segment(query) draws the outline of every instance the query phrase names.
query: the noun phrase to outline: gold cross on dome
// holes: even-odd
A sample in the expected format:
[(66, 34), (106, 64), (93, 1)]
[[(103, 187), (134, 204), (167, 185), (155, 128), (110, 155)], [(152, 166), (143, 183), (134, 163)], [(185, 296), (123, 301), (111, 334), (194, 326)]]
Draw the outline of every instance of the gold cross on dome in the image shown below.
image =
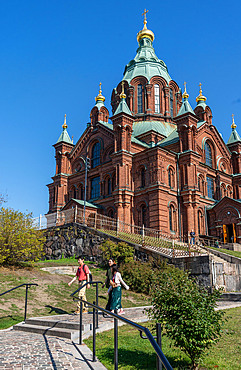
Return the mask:
[(122, 88), (122, 94), (124, 94), (124, 81), (121, 82)]
[(99, 93), (101, 93), (102, 92), (101, 87), (102, 83), (100, 81), (99, 86)]
[(144, 11), (145, 12), (141, 14), (144, 15), (144, 20), (146, 20), (146, 14), (150, 11), (145, 9)]

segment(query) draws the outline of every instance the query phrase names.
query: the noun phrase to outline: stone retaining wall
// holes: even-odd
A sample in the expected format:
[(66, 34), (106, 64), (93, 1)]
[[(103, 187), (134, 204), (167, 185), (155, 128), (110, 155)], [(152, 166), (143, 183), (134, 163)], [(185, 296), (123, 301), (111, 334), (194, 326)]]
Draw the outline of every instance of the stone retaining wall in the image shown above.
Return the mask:
[[(77, 224), (73, 223), (58, 227), (55, 227), (45, 230), (46, 239), (45, 248), (45, 259), (60, 259), (63, 257), (72, 257), (80, 255), (83, 255), (87, 261), (101, 261), (101, 252), (99, 247), (105, 240), (110, 239), (117, 243), (124, 240), (108, 235), (102, 232)], [(128, 242), (128, 244), (134, 247), (136, 258), (143, 260), (148, 260), (149, 256), (156, 257), (157, 255), (168, 263), (170, 263), (181, 269), (189, 270), (192, 276), (194, 276), (198, 282), (206, 286), (212, 286), (212, 277), (210, 260), (209, 256), (182, 257), (180, 258), (170, 258), (162, 254), (161, 252), (151, 251), (144, 247)]]

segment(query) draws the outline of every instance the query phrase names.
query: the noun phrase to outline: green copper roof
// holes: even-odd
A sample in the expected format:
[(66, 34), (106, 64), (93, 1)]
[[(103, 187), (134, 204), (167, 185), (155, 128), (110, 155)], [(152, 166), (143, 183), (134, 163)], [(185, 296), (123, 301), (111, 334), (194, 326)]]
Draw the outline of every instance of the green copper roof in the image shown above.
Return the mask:
[[(142, 141), (134, 137), (132, 133), (131, 140), (131, 142), (138, 144), (145, 147), (150, 147), (149, 145)], [(104, 122), (100, 122), (102, 125), (112, 130), (113, 130), (113, 125), (109, 123)]]
[(70, 144), (74, 145), (73, 144), (73, 143), (69, 136), (68, 131), (67, 133), (67, 128), (63, 128), (63, 130), (57, 142), (57, 143), (62, 142), (64, 142)]
[(103, 101), (101, 100), (97, 100), (95, 105), (98, 109), (99, 111), (101, 107), (105, 106)]
[[(100, 208), (99, 206), (92, 203), (86, 201), (86, 207), (96, 208)], [(71, 200), (72, 200), (79, 204), (80, 205), (84, 206), (84, 201), (82, 200), (72, 198)]]
[(172, 123), (156, 121), (142, 121), (140, 122), (134, 122), (133, 127), (133, 131), (132, 136), (136, 137), (149, 131), (154, 131), (166, 137), (172, 132), (175, 127), (176, 129), (176, 125)]
[(180, 109), (177, 115), (178, 116), (180, 116), (184, 114), (189, 112), (194, 114), (194, 112), (187, 98), (184, 98), (184, 100)]
[(179, 141), (179, 137), (176, 127), (170, 134), (170, 135), (157, 144), (158, 146), (163, 147), (167, 146), (171, 144), (175, 143)]
[(127, 81), (129, 83), (134, 77), (139, 76), (145, 76), (149, 80), (154, 76), (160, 76), (164, 78), (168, 84), (171, 79), (166, 64), (156, 56), (154, 49), (152, 45), (152, 41), (148, 38), (142, 38), (139, 43), (139, 48), (137, 49), (137, 53), (134, 59), (129, 62), (125, 67), (123, 80)]
[(114, 114), (115, 115), (119, 114), (120, 113), (125, 113), (132, 116), (132, 114), (126, 102), (125, 98), (122, 98)]
[(228, 144), (226, 145), (231, 144), (238, 142), (241, 142), (241, 139), (237, 131), (236, 132), (236, 128), (232, 128), (232, 131), (229, 139), (227, 143)]
[(205, 109), (207, 106), (206, 102), (202, 101), (198, 101), (197, 106), (198, 106), (202, 107), (205, 112)]

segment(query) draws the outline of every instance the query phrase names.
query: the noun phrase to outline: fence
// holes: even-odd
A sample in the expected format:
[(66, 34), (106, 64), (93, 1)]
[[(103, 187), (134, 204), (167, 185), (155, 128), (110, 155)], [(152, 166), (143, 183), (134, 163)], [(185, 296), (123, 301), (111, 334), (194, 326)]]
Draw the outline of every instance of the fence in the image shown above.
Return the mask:
[(48, 228), (56, 226), (61, 226), (73, 222), (87, 226), (103, 232), (110, 235), (118, 237), (123, 240), (140, 245), (146, 249), (161, 253), (169, 257), (175, 257), (192, 256), (200, 254), (199, 249), (196, 245), (191, 245), (188, 243), (180, 242), (174, 235), (173, 237), (164, 233), (159, 230), (134, 225), (102, 215), (88, 209), (85, 213), (85, 220), (83, 210), (76, 207), (71, 209), (46, 215), (42, 215), (34, 220), (36, 227), (40, 229)]

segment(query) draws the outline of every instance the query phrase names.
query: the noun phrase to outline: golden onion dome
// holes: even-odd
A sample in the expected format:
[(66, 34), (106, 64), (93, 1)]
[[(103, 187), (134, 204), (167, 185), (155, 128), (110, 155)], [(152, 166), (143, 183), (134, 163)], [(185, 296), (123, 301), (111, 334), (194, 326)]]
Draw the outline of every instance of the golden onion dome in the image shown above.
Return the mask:
[(122, 81), (121, 85), (122, 83), (122, 91), (120, 95), (121, 100), (122, 99), (126, 99), (126, 95), (124, 91), (124, 81)]
[(236, 129), (237, 126), (234, 121), (234, 114), (232, 114), (232, 123), (231, 127), (232, 129)]
[(101, 86), (102, 84), (100, 81), (99, 88), (99, 93), (97, 97), (95, 98), (96, 102), (99, 101), (100, 101), (104, 102), (105, 100), (105, 98), (102, 94)]
[(188, 99), (189, 95), (186, 90), (186, 82), (184, 82), (184, 85), (185, 89), (183, 95), (182, 94), (183, 99)]
[(63, 129), (67, 129), (68, 125), (67, 127), (66, 120), (66, 113), (64, 116), (64, 124), (62, 126)]
[(138, 42), (143, 38), (145, 37), (150, 39), (153, 43), (154, 38), (154, 34), (151, 30), (147, 29), (146, 24), (147, 24), (146, 15), (148, 11), (148, 10), (145, 9), (143, 14), (141, 15), (144, 15), (144, 26), (142, 30), (138, 32), (137, 36), (137, 40)]
[(199, 86), (200, 86), (199, 94), (196, 98), (196, 100), (197, 104), (200, 100), (201, 101), (205, 102), (207, 99), (206, 97), (202, 95), (202, 91), (201, 86), (202, 85), (200, 82)]

